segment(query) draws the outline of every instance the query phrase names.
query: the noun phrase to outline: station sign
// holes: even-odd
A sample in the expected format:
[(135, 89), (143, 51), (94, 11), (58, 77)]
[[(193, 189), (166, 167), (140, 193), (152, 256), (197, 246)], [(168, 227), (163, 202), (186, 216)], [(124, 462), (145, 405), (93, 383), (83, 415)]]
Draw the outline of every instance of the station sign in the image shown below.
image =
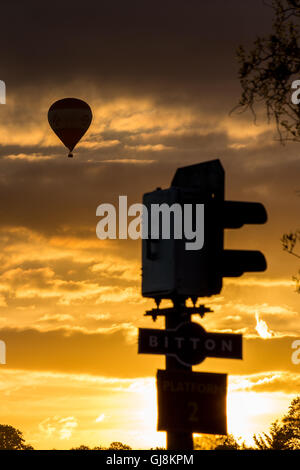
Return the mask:
[(206, 373), (198, 372), (170, 370), (157, 370), (157, 377), (158, 418), (157, 431), (189, 432), (226, 435), (227, 433), (226, 403), (227, 387), (227, 374)]
[(181, 324), (175, 329), (147, 329), (143, 328), (139, 329), (138, 352), (144, 354), (162, 354), (175, 357), (182, 364), (186, 366), (192, 366), (200, 363), (207, 357), (235, 359), (242, 359), (242, 334), (214, 333), (206, 332), (202, 326), (194, 322), (186, 322)]

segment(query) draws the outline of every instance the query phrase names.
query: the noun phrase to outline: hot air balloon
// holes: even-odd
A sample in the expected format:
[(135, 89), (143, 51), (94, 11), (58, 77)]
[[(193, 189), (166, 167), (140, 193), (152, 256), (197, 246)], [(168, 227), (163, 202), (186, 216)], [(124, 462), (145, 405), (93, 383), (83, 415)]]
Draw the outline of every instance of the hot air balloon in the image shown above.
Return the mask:
[(89, 128), (92, 120), (92, 112), (90, 106), (82, 100), (75, 98), (64, 98), (53, 103), (49, 109), (48, 114), (48, 120), (51, 127), (55, 133), (63, 143), (69, 150), (68, 157), (73, 157), (72, 151), (76, 145)]

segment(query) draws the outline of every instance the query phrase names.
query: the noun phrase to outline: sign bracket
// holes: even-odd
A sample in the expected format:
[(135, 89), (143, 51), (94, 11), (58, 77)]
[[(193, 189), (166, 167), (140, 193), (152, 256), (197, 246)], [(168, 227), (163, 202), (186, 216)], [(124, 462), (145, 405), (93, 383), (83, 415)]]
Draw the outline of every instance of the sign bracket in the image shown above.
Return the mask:
[[(180, 315), (182, 316), (182, 320), (193, 314), (198, 314), (202, 319), (205, 315), (205, 313), (210, 313), (214, 311), (209, 308), (204, 306), (206, 305), (202, 304), (198, 307), (193, 306), (193, 307), (182, 306), (180, 310)], [(171, 307), (167, 308), (154, 308), (150, 310), (147, 310), (144, 316), (151, 316), (153, 321), (155, 322), (156, 321), (158, 316), (163, 316), (167, 317), (168, 315), (172, 315), (176, 313), (178, 314), (178, 308), (174, 307)]]

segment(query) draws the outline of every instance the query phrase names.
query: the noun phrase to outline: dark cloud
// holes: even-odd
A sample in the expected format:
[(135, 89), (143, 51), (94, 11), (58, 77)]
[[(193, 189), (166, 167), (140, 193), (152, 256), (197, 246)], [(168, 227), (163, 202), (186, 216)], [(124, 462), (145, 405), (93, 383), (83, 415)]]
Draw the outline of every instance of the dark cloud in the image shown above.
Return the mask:
[(1, 43), (6, 45), (1, 51), (1, 72), (10, 93), (20, 88), (29, 92), (36, 98), (42, 90), (75, 81), (82, 81), (88, 87), (92, 82), (97, 84), (99, 92), (111, 97), (117, 93), (154, 94), (163, 102), (190, 101), (205, 96), (209, 89), (227, 102), (228, 93), (224, 93), (224, 87), (233, 90), (229, 80), (235, 78), (234, 56), (237, 45), (253, 40), (256, 34), (264, 33), (270, 24), (271, 10), (260, 0), (245, 3), (238, 0), (200, 2), (196, 0), (183, 3), (177, 0), (157, 1), (115, 0), (108, 2), (88, 1), (84, 2), (56, 0), (45, 4), (32, 0), (25, 4), (5, 3), (2, 7), (1, 15), (3, 19), (0, 37)]
[(1, 339), (5, 341), (7, 346), (7, 367), (17, 369), (59, 371), (119, 377), (133, 377), (154, 375), (156, 366), (162, 366), (164, 360), (157, 358), (143, 357), (137, 354), (137, 345), (129, 344), (121, 330), (110, 334), (84, 334), (79, 332), (71, 333), (66, 330), (54, 331), (42, 333), (33, 329), (21, 331), (10, 329), (0, 331)]
[[(154, 376), (157, 368), (163, 367), (164, 361), (163, 357), (150, 356), (137, 354), (137, 344), (133, 344), (126, 339), (126, 328), (112, 333), (93, 333), (89, 334), (62, 329), (53, 331), (43, 332), (33, 329), (0, 329), (0, 338), (6, 342), (7, 348), (7, 368), (46, 371), (55, 371), (121, 377), (137, 377)], [(197, 366), (197, 370), (220, 372), (225, 371), (230, 374), (253, 374), (268, 371), (288, 371), (294, 373), (298, 372), (299, 366), (293, 364), (291, 358), (293, 350), (291, 346), (296, 337), (286, 337), (264, 340), (262, 339), (244, 339), (244, 345), (243, 360), (206, 359), (203, 364)], [(263, 357), (263, 361), (258, 359)]]
[[(3, 23), (0, 34), (1, 44), (8, 44), (1, 52), (1, 78), (7, 81), (7, 105), (0, 107), (2, 123), (10, 135), (0, 146), (0, 200), (0, 222), (2, 226), (20, 225), (48, 234), (59, 233), (62, 226), (72, 227), (73, 234), (88, 226), (84, 236), (93, 236), (96, 223), (95, 211), (99, 202), (115, 202), (119, 194), (127, 194), (132, 201), (140, 200), (143, 193), (156, 187), (168, 185), (177, 167), (220, 156), (228, 173), (227, 194), (246, 198), (260, 199), (259, 190), (267, 187), (269, 193), (264, 195), (265, 200), (272, 203), (273, 220), (277, 220), (280, 212), (283, 227), (292, 225), (290, 215), (297, 203), (296, 199), (288, 212), (281, 194), (287, 191), (286, 184), (297, 187), (298, 163), (281, 160), (283, 149), (266, 145), (267, 135), (254, 142), (254, 148), (227, 148), (234, 141), (224, 129), (219, 129), (218, 124), (235, 104), (240, 92), (235, 61), (235, 51), (238, 44), (251, 42), (257, 34), (264, 34), (268, 30), (272, 16), (272, 10), (260, 0), (245, 3), (237, 0), (204, 2), (192, 1), (184, 4), (179, 1), (119, 1), (108, 2), (53, 2), (41, 5), (37, 0), (24, 4), (6, 3), (2, 8)], [(130, 96), (136, 100), (151, 97), (153, 109), (167, 109), (170, 114), (158, 123), (154, 116), (152, 126), (143, 128), (143, 123), (127, 131), (120, 127), (110, 128), (109, 118), (103, 119), (104, 129), (98, 129), (99, 122), (93, 124), (88, 139), (117, 141), (116, 145), (93, 149), (80, 148), (80, 159), (72, 162), (63, 159), (64, 150), (57, 140), (57, 147), (48, 146), (43, 139), (52, 135), (46, 120), (47, 110), (52, 101), (66, 94), (80, 94), (90, 99), (92, 108), (99, 98), (106, 104), (120, 97)], [(160, 133), (167, 125), (173, 111), (176, 116), (192, 114), (190, 122), (184, 126), (180, 121), (164, 135)], [(102, 162), (121, 159), (149, 160), (155, 162), (142, 165)], [(250, 161), (254, 163), (263, 159), (274, 162), (272, 168), (262, 166), (252, 169), (247, 166)], [(6, 156), (22, 154), (36, 160), (5, 160)], [(158, 151), (151, 149), (151, 145), (163, 145), (171, 149)], [(248, 125), (252, 122), (250, 117), (240, 116), (241, 121)], [(25, 141), (25, 137), (36, 134), (35, 143)], [(23, 132), (18, 142), (13, 144), (14, 136)], [(135, 118), (140, 122), (142, 111)], [(44, 156), (57, 157), (48, 161)], [(144, 145), (146, 150), (142, 151), (137, 147)]]
[[(300, 200), (296, 193), (300, 164), (296, 157), (296, 149), (289, 147), (289, 158), (285, 159), (283, 149), (270, 144), (259, 144), (253, 149), (232, 150), (227, 147), (225, 134), (210, 134), (206, 137), (190, 138), (186, 137), (168, 138), (167, 144), (173, 145), (173, 150), (156, 152), (149, 150), (142, 152), (124, 149), (124, 143), (119, 149), (98, 151), (98, 156), (91, 160), (86, 149), (79, 150), (72, 162), (63, 155), (51, 160), (47, 160), (40, 157), (30, 161), (24, 159), (10, 160), (2, 159), (0, 166), (3, 177), (0, 181), (0, 223), (3, 228), (10, 226), (23, 226), (42, 233), (48, 237), (55, 235), (63, 237), (75, 236), (81, 238), (96, 239), (95, 229), (97, 224), (96, 209), (100, 203), (114, 203), (118, 208), (118, 195), (128, 195), (128, 204), (142, 201), (142, 194), (158, 187), (168, 187), (177, 167), (213, 158), (220, 157), (226, 172), (226, 199), (264, 202), (268, 212), (268, 223), (262, 227), (250, 226), (234, 231), (228, 231), (225, 245), (229, 248), (242, 248), (261, 249), (267, 253), (269, 265), (277, 275), (292, 274), (288, 262), (294, 261), (281, 251), (280, 239), (283, 233), (297, 228), (296, 215), (299, 211)], [(137, 242), (122, 242), (131, 253), (138, 253)], [(124, 163), (117, 160), (131, 158), (135, 161), (145, 159), (144, 164)]]

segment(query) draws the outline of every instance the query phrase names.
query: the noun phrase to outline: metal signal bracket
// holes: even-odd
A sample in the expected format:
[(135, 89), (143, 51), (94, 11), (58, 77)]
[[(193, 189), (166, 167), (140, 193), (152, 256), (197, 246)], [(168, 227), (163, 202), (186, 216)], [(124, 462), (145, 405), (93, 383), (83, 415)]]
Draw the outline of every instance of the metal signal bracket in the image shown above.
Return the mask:
[[(192, 306), (194, 307), (181, 306), (180, 309), (180, 314), (182, 317), (189, 316), (193, 314), (199, 314), (202, 319), (206, 313), (210, 313), (214, 311), (209, 308), (210, 307), (206, 307), (203, 304), (198, 307)], [(150, 310), (147, 310), (144, 316), (151, 316), (154, 322), (155, 322), (158, 316), (164, 316), (171, 315), (175, 313), (178, 313), (178, 307), (162, 308), (160, 310), (159, 306), (158, 308), (154, 308)]]

